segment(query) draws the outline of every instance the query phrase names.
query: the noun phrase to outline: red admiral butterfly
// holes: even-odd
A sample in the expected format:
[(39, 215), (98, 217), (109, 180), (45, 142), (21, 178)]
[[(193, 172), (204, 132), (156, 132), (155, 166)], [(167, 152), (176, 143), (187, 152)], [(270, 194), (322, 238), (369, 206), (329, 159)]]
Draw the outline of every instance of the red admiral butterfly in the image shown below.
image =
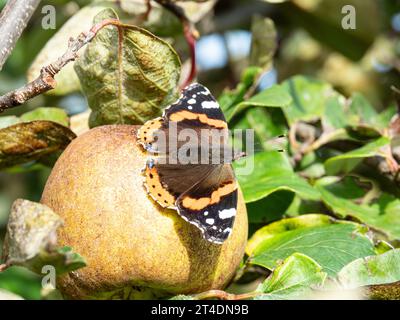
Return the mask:
[[(231, 233), (237, 209), (237, 184), (231, 164), (234, 157), (231, 149), (227, 147), (228, 127), (224, 116), (217, 102), (208, 89), (202, 85), (195, 83), (185, 88), (180, 98), (173, 104), (166, 108), (162, 116), (145, 123), (138, 131), (138, 141), (147, 151), (156, 155), (148, 160), (144, 170), (145, 180), (144, 184), (147, 191), (152, 198), (163, 207), (175, 209), (182, 218), (200, 229), (205, 239), (214, 243), (221, 244), (228, 238)], [(200, 143), (180, 141), (177, 137), (187, 129), (194, 131)], [(202, 159), (212, 159), (212, 161), (197, 163), (193, 161), (185, 162), (180, 155), (185, 155), (192, 152), (195, 156), (207, 154)], [(223, 144), (218, 146), (218, 151), (214, 145), (208, 149), (204, 147), (216, 139)], [(219, 161), (215, 161), (215, 154), (215, 150)]]

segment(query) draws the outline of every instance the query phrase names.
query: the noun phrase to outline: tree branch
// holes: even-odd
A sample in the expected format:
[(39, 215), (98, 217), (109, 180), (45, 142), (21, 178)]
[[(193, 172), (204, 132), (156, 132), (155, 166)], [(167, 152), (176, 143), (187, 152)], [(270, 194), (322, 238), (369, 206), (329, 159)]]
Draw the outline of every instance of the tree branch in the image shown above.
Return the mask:
[(0, 70), (1, 70), (6, 60), (13, 50), (17, 41), (21, 35), (32, 15), (40, 2), (40, 0), (9, 0), (3, 9), (0, 14)]
[(20, 105), (32, 98), (38, 95), (55, 88), (56, 84), (54, 77), (64, 66), (78, 57), (77, 53), (81, 48), (92, 40), (99, 30), (108, 25), (113, 25), (118, 26), (121, 24), (119, 20), (111, 19), (107, 19), (95, 25), (87, 32), (82, 32), (76, 39), (70, 38), (67, 51), (59, 58), (54, 62), (42, 68), (40, 74), (36, 79), (22, 87), (6, 94), (0, 97), (0, 113), (7, 109)]
[(40, 74), (36, 79), (22, 87), (6, 94), (0, 97), (0, 113), (7, 109), (20, 105), (32, 98), (40, 94), (55, 88), (56, 84), (54, 77), (67, 63), (76, 59), (77, 57), (77, 51), (92, 39), (87, 34), (83, 33), (78, 36), (77, 39), (70, 38), (67, 51), (56, 61), (42, 68)]

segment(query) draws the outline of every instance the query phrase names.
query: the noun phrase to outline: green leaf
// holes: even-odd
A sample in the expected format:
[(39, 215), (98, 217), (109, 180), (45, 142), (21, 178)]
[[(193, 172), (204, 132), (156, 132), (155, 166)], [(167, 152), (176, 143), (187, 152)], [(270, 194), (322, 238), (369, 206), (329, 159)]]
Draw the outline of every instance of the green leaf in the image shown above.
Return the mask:
[(316, 152), (309, 152), (304, 155), (299, 164), (297, 170), (301, 175), (301, 176), (314, 179), (322, 176), (325, 175), (325, 168), (323, 164), (323, 160), (318, 156)]
[(251, 49), (250, 54), (250, 66), (258, 66), (265, 70), (269, 69), (272, 65), (273, 59), (277, 46), (277, 32), (274, 23), (271, 19), (258, 16), (253, 16), (252, 21), (251, 29), (252, 37)]
[(8, 291), (1, 288), (0, 289), (0, 300), (25, 300), (22, 297), (13, 293)]
[[(390, 239), (400, 239), (400, 200), (393, 196), (375, 189), (365, 191), (365, 181), (360, 184), (356, 177), (346, 177), (342, 179), (335, 177), (325, 177), (317, 181), (316, 188), (320, 191), (323, 202), (336, 214), (341, 217), (355, 217), (364, 223), (387, 234)], [(368, 184), (369, 188), (372, 185)]]
[(382, 137), (378, 139), (365, 145), (360, 148), (351, 151), (328, 159), (324, 163), (326, 170), (329, 175), (333, 175), (339, 172), (343, 172), (347, 173), (353, 170), (362, 160), (366, 158), (378, 156), (383, 157), (388, 157), (388, 155), (384, 148), (390, 144), (390, 139), (387, 137)]
[(321, 202), (320, 201), (304, 200), (297, 196), (295, 196), (292, 202), (285, 212), (285, 215), (287, 218), (292, 217), (301, 216), (299, 215), (309, 214), (317, 212), (323, 212), (324, 208)]
[(50, 251), (41, 251), (39, 255), (33, 259), (23, 265), (28, 266), (31, 270), (37, 273), (41, 273), (42, 267), (45, 265), (49, 265), (53, 266), (56, 270), (57, 276), (66, 273), (82, 268), (86, 266), (86, 262), (84, 258), (77, 253), (75, 253), (71, 247), (66, 246), (62, 247), (56, 248)]
[(275, 269), (272, 273), (256, 290), (265, 294), (256, 297), (255, 300), (277, 300), (301, 298), (312, 292), (312, 289), (322, 286), (327, 275), (326, 273), (322, 271), (322, 267), (315, 261), (306, 255), (298, 253), (294, 253), (284, 260), (284, 262)]
[(16, 116), (2, 116), (4, 117), (0, 117), (0, 129), (6, 128), (7, 127), (18, 123), (22, 121)]
[(328, 143), (339, 140), (362, 141), (366, 139), (376, 138), (381, 136), (380, 132), (377, 131), (375, 127), (370, 127), (360, 123), (358, 114), (354, 114), (349, 110), (348, 101), (341, 95), (336, 93), (328, 98), (326, 102), (324, 113), (321, 119), (322, 129), (322, 133), (312, 145), (312, 149), (315, 150)]
[(251, 173), (252, 174), (240, 175), (238, 170), (244, 163), (245, 159), (238, 160), (234, 164), (238, 174), (237, 177), (245, 198), (245, 202), (253, 202), (262, 199), (275, 192), (281, 190), (285, 190), (293, 192), (305, 199), (319, 199), (319, 192), (313, 188), (303, 179), (293, 172), (293, 170), (286, 156), (282, 153), (274, 151), (266, 151), (254, 154), (254, 167)]
[(291, 218), (287, 219), (283, 219), (277, 222), (272, 223), (258, 230), (249, 240), (247, 244), (246, 251), (247, 255), (251, 256), (256, 248), (264, 241), (275, 236), (287, 231), (306, 228), (319, 226), (323, 226), (331, 223), (332, 219), (329, 216), (320, 214), (309, 214), (293, 219)]
[(285, 214), (287, 210), (290, 206), (295, 196), (294, 192), (283, 190), (279, 190), (274, 192), (268, 196), (260, 200), (253, 202), (247, 203), (246, 206), (248, 214), (249, 223), (266, 223), (278, 220)]
[(350, 113), (353, 117), (352, 122), (358, 124), (362, 124), (377, 125), (377, 122), (376, 122), (378, 115), (373, 106), (369, 102), (362, 94), (358, 93), (354, 93), (351, 98), (351, 102), (349, 108)]
[(6, 116), (0, 117), (0, 129), (2, 129), (18, 123), (25, 122), (29, 122), (37, 120), (41, 120), (52, 121), (60, 124), (67, 127), (69, 126), (69, 119), (67, 114), (64, 109), (52, 107), (39, 107), (23, 114), (19, 117), (15, 116)]
[(70, 247), (56, 248), (56, 231), (63, 223), (60, 217), (45, 205), (21, 199), (17, 199), (13, 204), (9, 218), (3, 251), (3, 256), (6, 266), (23, 266), (41, 275), (43, 265), (51, 265), (55, 268), (58, 275), (84, 267), (86, 264), (82, 257), (72, 251)]
[(283, 110), (290, 125), (298, 121), (313, 121), (321, 118), (325, 111), (325, 106), (329, 98), (336, 94), (331, 85), (321, 81), (301, 76), (295, 76), (282, 83), (282, 87), (291, 95), (291, 100), (287, 107), (283, 108)]
[(357, 287), (392, 283), (400, 281), (400, 249), (394, 249), (382, 254), (361, 258), (351, 262), (341, 269), (337, 276), (340, 283), (347, 289), (357, 288)]
[[(356, 94), (349, 100), (337, 92), (328, 84), (300, 76), (297, 76), (288, 80), (283, 83), (291, 94), (294, 102), (287, 108), (283, 109), (290, 125), (292, 126), (297, 123), (307, 122), (306, 126), (315, 131), (310, 136), (311, 140), (301, 146), (291, 146), (296, 149), (303, 149), (301, 152), (306, 154), (317, 149), (331, 142), (339, 140), (347, 140), (361, 142), (368, 141), (379, 138), (385, 134), (385, 129), (388, 125), (385, 120), (388, 115), (378, 115), (366, 99), (361, 94)], [(301, 130), (297, 128), (295, 134)]]
[(325, 127), (337, 129), (345, 128), (349, 130), (349, 135), (348, 139), (355, 138), (354, 133), (363, 136), (372, 138), (381, 136), (384, 129), (388, 126), (390, 118), (396, 111), (392, 108), (384, 111), (379, 115), (374, 108), (362, 94), (358, 93), (354, 93), (348, 101), (341, 94), (336, 94), (327, 99), (324, 115), (322, 119)]
[(228, 122), (231, 120), (233, 116), (239, 113), (243, 110), (247, 108), (255, 106), (262, 107), (281, 108), (285, 109), (292, 101), (290, 96), (284, 88), (280, 85), (273, 85), (273, 86), (260, 92), (249, 99), (239, 103), (229, 109), (225, 112), (225, 116)]
[(367, 144), (362, 147), (329, 159), (325, 163), (325, 165), (328, 170), (328, 172), (332, 174), (337, 172), (343, 170), (347, 172), (351, 171), (358, 162), (365, 158), (378, 156), (380, 157), (387, 158), (389, 157), (387, 149), (390, 145), (390, 139), (387, 137), (382, 137)]
[(57, 123), (50, 121), (31, 121), (33, 122), (20, 123), (1, 129), (0, 130), (0, 169), (2, 169), (42, 158), (65, 148), (76, 136), (70, 129)]
[(393, 117), (397, 112), (397, 106), (393, 105), (392, 105), (388, 107), (379, 114), (377, 119), (376, 119), (378, 127), (382, 128), (386, 128), (389, 126), (390, 122)]
[(43, 274), (40, 276), (27, 269), (23, 267), (14, 266), (0, 272), (0, 279), (1, 287), (18, 295), (26, 299), (31, 300), (37, 300), (41, 298), (40, 292), (42, 288), (41, 283), (41, 277)]
[(367, 230), (360, 225), (354, 223), (342, 222), (316, 215), (305, 215), (299, 217), (284, 219), (266, 226), (262, 228), (253, 235), (249, 242), (246, 252), (250, 256), (249, 263), (258, 265), (271, 270), (275, 268), (279, 260), (285, 259), (292, 254), (296, 252), (304, 254), (310, 257), (320, 264), (325, 272), (332, 276), (339, 272), (343, 266), (356, 259), (374, 254), (374, 247), (372, 242), (365, 234)]
[(218, 102), (228, 122), (233, 118), (234, 114), (233, 109), (238, 103), (242, 102), (246, 93), (249, 89), (254, 83), (257, 77), (262, 70), (260, 67), (256, 67), (252, 66), (254, 67), (249, 67), (244, 70), (242, 74), (240, 82), (237, 84), (236, 88), (232, 90), (226, 89), (223, 92), (218, 98)]
[(335, 95), (328, 98), (326, 104), (322, 120), (324, 127), (329, 130), (340, 129), (345, 128), (348, 126), (350, 114), (345, 109), (346, 100), (343, 96), (339, 95)]
[(377, 240), (375, 243), (375, 251), (377, 255), (382, 254), (394, 249), (394, 247), (388, 242), (384, 240)]
[(43, 120), (52, 121), (60, 124), (66, 127), (70, 126), (69, 125), (69, 119), (67, 114), (64, 110), (60, 108), (46, 107), (41, 107), (31, 111), (23, 114), (20, 118), (23, 122), (28, 122), (36, 120)]
[[(145, 30), (135, 26), (123, 24), (119, 26), (107, 26), (101, 30), (87, 47), (84, 53), (75, 63), (75, 69), (80, 79), (82, 87), (92, 111), (90, 122), (90, 127), (106, 124), (142, 124), (146, 121), (161, 114), (162, 109), (173, 102), (176, 98), (176, 92), (180, 74), (180, 61), (178, 55), (169, 44)], [(106, 9), (96, 16), (94, 24), (105, 19), (118, 18), (113, 9)]]
[(273, 139), (287, 133), (286, 121), (285, 120), (281, 110), (275, 109), (271, 109), (269, 110), (265, 108), (258, 107), (252, 108), (246, 111), (245, 116), (248, 122), (250, 128), (254, 129), (256, 140), (257, 138), (257, 143), (261, 144), (261, 145), (265, 151), (280, 150), (286, 149), (283, 143), (279, 143)]

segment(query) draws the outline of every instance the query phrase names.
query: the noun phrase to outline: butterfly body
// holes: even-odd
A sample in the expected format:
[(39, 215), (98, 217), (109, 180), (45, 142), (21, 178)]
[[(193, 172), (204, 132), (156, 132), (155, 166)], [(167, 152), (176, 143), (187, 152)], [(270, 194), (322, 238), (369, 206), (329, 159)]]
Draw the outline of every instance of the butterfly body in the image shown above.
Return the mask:
[(161, 207), (176, 209), (181, 217), (201, 230), (205, 239), (211, 242), (221, 244), (231, 235), (237, 207), (237, 184), (231, 164), (236, 156), (228, 144), (228, 127), (223, 114), (218, 104), (208, 89), (198, 83), (185, 88), (177, 102), (166, 108), (162, 116), (145, 123), (138, 132), (138, 141), (151, 156), (144, 169), (145, 180), (144, 185), (148, 193)]

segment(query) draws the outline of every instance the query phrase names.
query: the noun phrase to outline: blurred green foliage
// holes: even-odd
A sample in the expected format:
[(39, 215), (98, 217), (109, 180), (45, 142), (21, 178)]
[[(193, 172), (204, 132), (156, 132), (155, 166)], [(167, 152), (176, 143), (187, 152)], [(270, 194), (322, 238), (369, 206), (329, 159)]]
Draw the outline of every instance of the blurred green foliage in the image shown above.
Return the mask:
[[(360, 285), (370, 285), (361, 273), (365, 266), (357, 258), (371, 256), (371, 264), (385, 262), (388, 256), (376, 255), (398, 245), (400, 238), (398, 200), (400, 191), (396, 165), (400, 158), (394, 147), (396, 136), (388, 126), (396, 110), (390, 86), (400, 81), (400, 1), (384, 0), (315, 0), (269, 1), (219, 0), (215, 7), (215, 17), (206, 16), (196, 24), (201, 34), (224, 34), (233, 30), (254, 31), (253, 43), (257, 44), (246, 57), (237, 58), (228, 51), (229, 58), (225, 66), (214, 70), (200, 71), (198, 77), (217, 96), (231, 128), (254, 128), (260, 151), (255, 157), (256, 170), (252, 176), (238, 176), (248, 207), (251, 239), (247, 251), (250, 257), (243, 269), (256, 265), (264, 267), (272, 275), (254, 289), (264, 299), (292, 297), (309, 291), (310, 286), (322, 286), (327, 275), (348, 281), (348, 273), (358, 272)], [(25, 83), (27, 71), (39, 52), (67, 21), (87, 5), (108, 3), (114, 7), (115, 1), (77, 1), (58, 0), (42, 2), (0, 74), (0, 95)], [(5, 228), (11, 204), (18, 197), (38, 202), (50, 169), (42, 164), (27, 163), (0, 173), (0, 239), (4, 238)], [(22, 106), (5, 112), (3, 122), (9, 125), (19, 116), (39, 107), (62, 107), (69, 116), (86, 109), (85, 97), (90, 89), (82, 92), (61, 91), (60, 95), (41, 95)], [(13, 267), (0, 274), (0, 287), (30, 299), (40, 299), (40, 277), (22, 268)], [(185, 64), (189, 56), (185, 41), (176, 28), (176, 21), (171, 22), (170, 29), (157, 23), (138, 21), (139, 13), (122, 8), (126, 21), (144, 25), (157, 34), (167, 35)], [(41, 7), (47, 4), (55, 6), (57, 14), (57, 29), (44, 30), (41, 26)], [(357, 30), (345, 30), (341, 27), (342, 7), (349, 4), (355, 6), (357, 14)], [(284, 133), (288, 138), (282, 143), (286, 153), (277, 153), (268, 139)], [(386, 277), (372, 276), (385, 282), (399, 281), (395, 266), (389, 265)], [(265, 73), (270, 76), (275, 72), (277, 81), (271, 78), (273, 85), (259, 90), (256, 85)], [(339, 264), (328, 255), (336, 247), (330, 240), (342, 244), (343, 255)], [(370, 239), (360, 224), (344, 222), (340, 219), (350, 219), (372, 226), (376, 232)], [(327, 250), (314, 250), (311, 245), (325, 240)], [(286, 249), (291, 242), (296, 242), (297, 250)], [(381, 248), (378, 243), (383, 240), (391, 242)], [(266, 26), (267, 33), (260, 32), (260, 26)], [(398, 259), (398, 250), (391, 250), (392, 254)], [(322, 215), (301, 216), (306, 213)], [(7, 2), (0, 0), (0, 8)], [(270, 221), (277, 221), (265, 227)]]

